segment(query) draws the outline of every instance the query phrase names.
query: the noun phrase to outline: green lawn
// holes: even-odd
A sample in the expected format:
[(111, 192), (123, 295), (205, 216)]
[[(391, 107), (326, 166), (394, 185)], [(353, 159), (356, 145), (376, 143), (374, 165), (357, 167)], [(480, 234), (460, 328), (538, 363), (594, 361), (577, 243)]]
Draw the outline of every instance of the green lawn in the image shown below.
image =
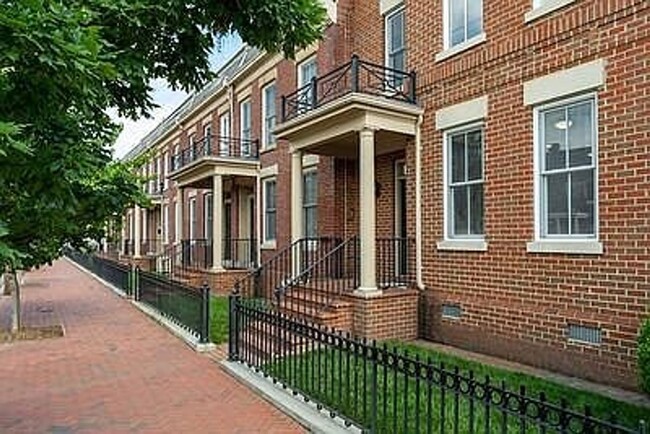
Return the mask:
[[(395, 433), (427, 433), (427, 424), (431, 423), (431, 432), (487, 432), (520, 433), (555, 432), (552, 428), (542, 431), (516, 413), (505, 410), (506, 406), (492, 407), (488, 411), (482, 399), (472, 399), (463, 394), (453, 393), (457, 389), (451, 376), (446, 379), (450, 389), (443, 391), (437, 384), (428, 389), (428, 383), (424, 378), (418, 381), (414, 379), (414, 366), (410, 366), (408, 378), (403, 373), (405, 367), (400, 364), (398, 374), (392, 369), (377, 368), (378, 391), (376, 404), (378, 432)], [(364, 426), (370, 426), (372, 396), (369, 384), (373, 374), (372, 365), (361, 358), (336, 349), (326, 349), (322, 347), (279, 361), (268, 363), (264, 368), (268, 373)], [(439, 367), (442, 362), (447, 370), (452, 371), (458, 366), (459, 372), (468, 376), (470, 372), (476, 380), (483, 381), (488, 374), (492, 385), (499, 386), (505, 384), (508, 390), (518, 392), (523, 384), (526, 395), (538, 398), (542, 392), (547, 401), (559, 404), (562, 398), (567, 398), (571, 409), (581, 413), (588, 404), (594, 416), (605, 419), (615, 416), (619, 424), (632, 428), (638, 428), (640, 418), (650, 422), (650, 410), (615, 401), (599, 395), (581, 391), (527, 375), (495, 368), (444, 354), (410, 344), (391, 343), (401, 354), (406, 350), (411, 358), (417, 355), (420, 361), (430, 360)], [(519, 408), (513, 397), (509, 402), (509, 409)], [(463, 381), (459, 386), (467, 391), (468, 383)], [(534, 414), (533, 408), (529, 408), (528, 414)]]
[(210, 313), (210, 338), (213, 343), (218, 344), (227, 342), (228, 338), (228, 297), (223, 296), (217, 297), (216, 296), (211, 298)]

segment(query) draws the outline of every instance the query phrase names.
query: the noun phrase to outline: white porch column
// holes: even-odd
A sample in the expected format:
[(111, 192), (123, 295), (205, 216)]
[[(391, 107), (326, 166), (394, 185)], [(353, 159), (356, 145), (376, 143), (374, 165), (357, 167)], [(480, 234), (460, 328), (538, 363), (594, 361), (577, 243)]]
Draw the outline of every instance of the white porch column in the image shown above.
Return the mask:
[[(295, 151), (292, 153), (291, 166), (291, 241), (294, 242), (304, 237), (303, 219), (302, 215), (303, 205), (303, 178), (302, 151)], [(301, 258), (300, 249), (294, 249), (292, 256), (293, 260), (293, 274), (297, 275), (300, 271)]]
[(213, 209), (212, 230), (212, 256), (213, 260), (212, 271), (222, 271), (223, 269), (222, 261), (223, 251), (223, 219), (224, 215), (223, 208), (223, 180), (221, 175), (213, 175), (213, 188), (212, 205)]
[(359, 134), (359, 179), (360, 201), (360, 226), (359, 230), (360, 240), (360, 286), (358, 290), (364, 293), (372, 292), (377, 290), (376, 275), (376, 215), (375, 192), (375, 155), (374, 130), (364, 128)]
[(125, 254), (125, 249), (124, 249), (126, 238), (127, 240), (127, 226), (129, 223), (128, 215), (128, 211), (122, 216), (121, 223), (122, 221), (121, 229), (121, 233), (120, 242), (118, 247), (120, 254)]
[(142, 233), (141, 229), (142, 219), (142, 215), (140, 206), (136, 204), (133, 218), (135, 219), (134, 226), (135, 227), (134, 234), (134, 257), (138, 259), (141, 255), (141, 245)]
[(184, 196), (182, 187), (177, 187), (177, 193), (175, 209), (175, 244), (180, 244), (183, 239), (183, 218), (184, 210), (183, 212), (184, 204)]

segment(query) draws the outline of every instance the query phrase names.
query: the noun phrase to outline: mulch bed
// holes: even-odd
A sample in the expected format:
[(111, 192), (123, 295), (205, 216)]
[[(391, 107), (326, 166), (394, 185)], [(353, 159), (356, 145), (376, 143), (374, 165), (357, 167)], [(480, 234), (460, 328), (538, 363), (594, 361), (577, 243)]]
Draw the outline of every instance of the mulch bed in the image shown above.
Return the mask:
[(28, 340), (39, 340), (60, 337), (64, 337), (64, 328), (60, 325), (52, 325), (54, 326), (30, 327), (25, 327), (16, 332), (8, 330), (0, 330), (0, 343), (10, 343), (15, 341)]

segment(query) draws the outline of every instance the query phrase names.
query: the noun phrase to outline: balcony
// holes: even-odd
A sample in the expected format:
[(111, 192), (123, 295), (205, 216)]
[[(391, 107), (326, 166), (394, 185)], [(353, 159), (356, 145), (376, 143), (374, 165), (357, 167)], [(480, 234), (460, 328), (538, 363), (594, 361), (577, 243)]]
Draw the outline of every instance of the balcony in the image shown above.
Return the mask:
[(377, 132), (378, 153), (387, 152), (404, 147), (408, 138), (415, 135), (417, 119), (423, 110), (417, 106), (416, 83), (416, 73), (401, 71), (372, 63), (353, 56), (351, 61), (322, 76), (314, 78), (309, 84), (282, 98), (281, 122), (274, 131), (278, 138), (290, 141), (294, 150), (304, 150), (319, 154), (350, 157), (356, 156), (357, 133), (367, 128)]
[(254, 176), (259, 162), (259, 145), (258, 140), (218, 136), (211, 135), (204, 138), (171, 157), (171, 168), (170, 179), (178, 181), (181, 186), (189, 186), (198, 181), (216, 174), (229, 175)]

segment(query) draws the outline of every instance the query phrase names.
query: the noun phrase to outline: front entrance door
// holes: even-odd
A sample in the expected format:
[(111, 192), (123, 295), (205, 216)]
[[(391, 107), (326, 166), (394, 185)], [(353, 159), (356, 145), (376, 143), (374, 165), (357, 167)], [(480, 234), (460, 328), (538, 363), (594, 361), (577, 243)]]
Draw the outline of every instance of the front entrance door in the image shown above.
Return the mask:
[(406, 178), (405, 163), (402, 159), (395, 162), (395, 237), (396, 265), (396, 275), (401, 276), (407, 273), (408, 267), (407, 214), (406, 198), (407, 194), (406, 189)]

